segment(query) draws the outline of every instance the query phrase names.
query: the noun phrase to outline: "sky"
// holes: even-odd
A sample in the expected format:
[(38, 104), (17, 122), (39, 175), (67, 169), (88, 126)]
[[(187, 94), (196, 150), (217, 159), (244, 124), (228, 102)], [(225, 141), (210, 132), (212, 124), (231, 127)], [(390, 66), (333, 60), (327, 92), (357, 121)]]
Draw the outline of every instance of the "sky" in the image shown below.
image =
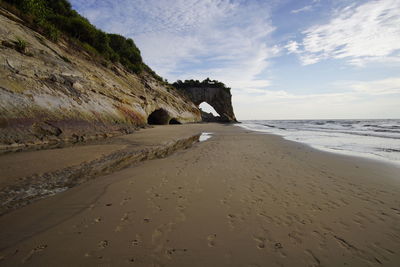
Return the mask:
[(202, 80), (208, 77), (222, 81), (231, 88), (233, 105), (238, 120), (257, 119), (350, 119), (400, 118), (400, 0), (202, 0), (69, 0), (74, 8), (99, 28), (107, 32), (120, 34), (133, 39), (141, 51), (144, 61), (154, 70), (169, 81), (192, 79)]

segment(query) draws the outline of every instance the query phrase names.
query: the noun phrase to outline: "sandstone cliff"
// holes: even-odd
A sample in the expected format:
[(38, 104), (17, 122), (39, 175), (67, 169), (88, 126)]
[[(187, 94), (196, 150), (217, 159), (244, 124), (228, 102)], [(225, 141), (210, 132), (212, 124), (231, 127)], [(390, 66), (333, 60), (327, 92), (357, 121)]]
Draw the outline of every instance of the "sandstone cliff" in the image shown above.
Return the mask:
[[(5, 148), (64, 141), (78, 141), (129, 132), (150, 122), (162, 124), (196, 122), (201, 121), (201, 115), (197, 106), (173, 88), (158, 81), (149, 74), (136, 75), (128, 72), (120, 65), (109, 63), (100, 64), (98, 60), (93, 60), (90, 54), (62, 40), (56, 44), (49, 41), (41, 35), (25, 26), (23, 22), (1, 8), (0, 16), (0, 148)], [(22, 39), (25, 45), (20, 44)]]

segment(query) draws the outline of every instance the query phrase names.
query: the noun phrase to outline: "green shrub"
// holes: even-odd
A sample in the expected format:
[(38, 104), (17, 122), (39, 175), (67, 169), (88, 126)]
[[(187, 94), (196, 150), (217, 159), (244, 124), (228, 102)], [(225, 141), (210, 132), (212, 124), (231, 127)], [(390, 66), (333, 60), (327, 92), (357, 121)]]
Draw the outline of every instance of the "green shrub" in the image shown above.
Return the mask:
[(15, 46), (15, 48), (16, 50), (22, 53), (26, 53), (27, 48), (29, 44), (28, 43), (28, 42), (18, 37), (15, 38), (17, 39), (13, 42)]
[(46, 1), (42, 0), (22, 0), (16, 2), (20, 2), (20, 7), (23, 12), (28, 13), (35, 17), (36, 20), (39, 21), (45, 20), (49, 12), (49, 10), (47, 6)]
[(94, 56), (98, 56), (99, 54), (97, 50), (89, 44), (87, 43), (81, 43), (82, 48), (90, 54), (90, 55)]
[(61, 34), (61, 32), (52, 24), (46, 21), (43, 21), (37, 24), (40, 26), (40, 31), (52, 41), (55, 42), (57, 42)]

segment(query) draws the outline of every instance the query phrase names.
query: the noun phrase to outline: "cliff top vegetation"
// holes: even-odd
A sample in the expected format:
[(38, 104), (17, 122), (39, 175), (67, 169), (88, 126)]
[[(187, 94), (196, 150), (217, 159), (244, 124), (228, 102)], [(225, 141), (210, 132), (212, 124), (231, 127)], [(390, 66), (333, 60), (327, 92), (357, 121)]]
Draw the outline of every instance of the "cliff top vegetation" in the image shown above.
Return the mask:
[(191, 88), (195, 87), (204, 88), (204, 87), (211, 88), (218, 88), (222, 89), (228, 93), (230, 94), (231, 87), (230, 89), (228, 86), (227, 88), (225, 84), (216, 80), (210, 80), (210, 78), (206, 78), (206, 79), (200, 82), (199, 80), (192, 80), (194, 79), (184, 81), (178, 80), (172, 84), (175, 88), (180, 89)]
[(143, 62), (140, 51), (137, 47), (132, 39), (116, 34), (112, 34), (106, 33), (92, 25), (89, 21), (74, 10), (68, 0), (0, 0), (0, 5), (4, 8), (13, 13), (25, 21), (27, 26), (43, 34), (54, 42), (58, 41), (60, 37), (65, 37), (72, 41), (76, 41), (81, 47), (91, 54), (100, 56), (107, 60), (115, 63), (120, 62), (128, 71), (138, 74), (144, 71), (148, 72), (159, 81), (164, 80), (159, 76), (149, 67)]

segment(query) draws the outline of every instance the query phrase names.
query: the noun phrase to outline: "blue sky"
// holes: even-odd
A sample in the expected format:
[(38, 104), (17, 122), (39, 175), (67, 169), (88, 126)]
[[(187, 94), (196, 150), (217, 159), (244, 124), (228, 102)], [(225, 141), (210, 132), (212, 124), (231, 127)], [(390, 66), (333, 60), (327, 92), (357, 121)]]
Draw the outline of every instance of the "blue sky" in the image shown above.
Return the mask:
[(162, 76), (172, 82), (178, 79), (203, 79), (207, 77), (220, 80), (232, 88), (234, 108), (238, 119), (307, 119), (340, 118), (400, 118), (400, 0), (367, 0), (363, 1), (337, 0), (274, 0), (268, 1), (220, 0), (71, 0), (73, 7), (98, 27), (108, 32), (118, 33), (132, 38), (140, 49), (145, 62)]

